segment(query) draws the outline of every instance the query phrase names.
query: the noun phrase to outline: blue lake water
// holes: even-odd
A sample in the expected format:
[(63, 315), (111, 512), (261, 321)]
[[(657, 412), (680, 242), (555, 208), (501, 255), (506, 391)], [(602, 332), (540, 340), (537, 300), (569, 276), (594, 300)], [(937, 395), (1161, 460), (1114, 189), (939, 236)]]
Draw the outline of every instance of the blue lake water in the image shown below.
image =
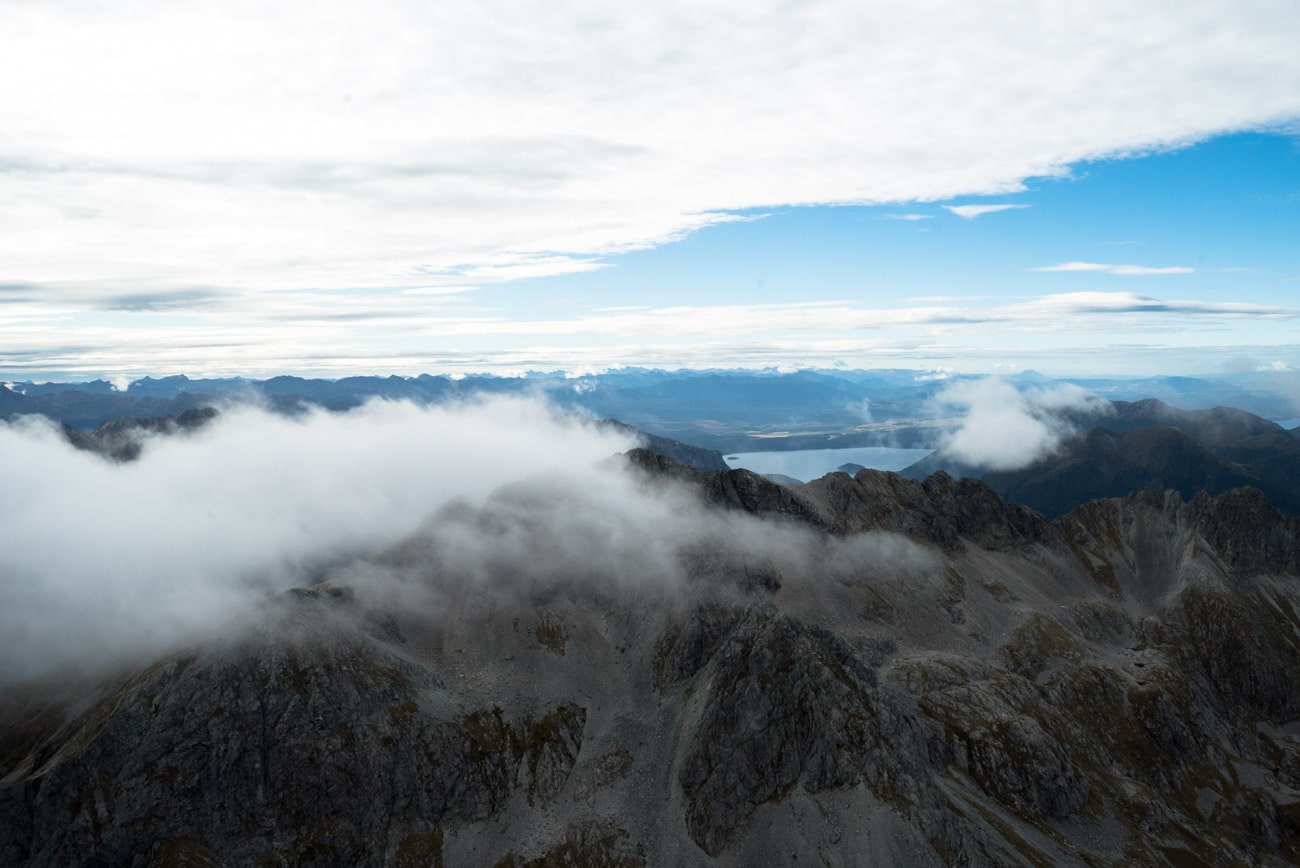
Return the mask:
[(834, 471), (841, 465), (851, 463), (877, 469), (896, 471), (904, 468), (932, 452), (930, 449), (879, 447), (857, 447), (851, 448), (734, 453), (725, 454), (726, 463), (733, 468), (744, 468), (762, 474), (783, 474), (806, 482)]

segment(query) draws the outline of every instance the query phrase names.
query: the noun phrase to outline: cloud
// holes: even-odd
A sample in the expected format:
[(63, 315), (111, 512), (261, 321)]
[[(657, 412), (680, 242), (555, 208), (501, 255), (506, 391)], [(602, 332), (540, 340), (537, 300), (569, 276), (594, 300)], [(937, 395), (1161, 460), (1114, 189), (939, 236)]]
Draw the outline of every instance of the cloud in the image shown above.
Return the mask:
[[(245, 0), (126, 0), (111, 4), (54, 0), (0, 5), (2, 80), (41, 83), (4, 90), (0, 152), (0, 231), (6, 240), (0, 278), (5, 284), (103, 285), (103, 296), (204, 286), (246, 293), (239, 303), (190, 312), (207, 329), (240, 335), (243, 357), (275, 368), (280, 344), (335, 348), (345, 361), (364, 343), (372, 358), (385, 343), (378, 337), (334, 344), (335, 334), (293, 334), (264, 327), (264, 306), (298, 307), (270, 290), (367, 288), (394, 297), (404, 288), (588, 271), (610, 254), (658, 245), (755, 209), (824, 203), (902, 203), (1018, 193), (1026, 179), (1059, 176), (1077, 161), (1179, 146), (1225, 131), (1255, 128), (1300, 115), (1300, 59), (1292, 46), (1300, 9), (1228, 0), (1198, 4), (1107, 2), (1027, 21), (1019, 3), (879, 6), (836, 0), (822, 4), (658, 3), (612, 16), (598, 4), (492, 0), (469, 7), (395, 0), (379, 10), (328, 0), (305, 7), (271, 8)], [(101, 309), (95, 289), (87, 299), (43, 291), (45, 302), (63, 306), (65, 343), (92, 343), (96, 324), (66, 317)], [(995, 206), (951, 206), (970, 215)], [(1233, 21), (1233, 39), (1222, 39), (1223, 21)]]
[(1277, 305), (1231, 302), (1203, 302), (1187, 300), (1166, 300), (1129, 292), (1081, 292), (1046, 295), (1014, 307), (1021, 316), (1044, 316), (1051, 314), (1080, 316), (1114, 314), (1158, 314), (1190, 318), (1225, 318), (1293, 319), (1300, 316), (1300, 308)]
[(933, 215), (918, 213), (905, 213), (901, 214), (894, 214), (884, 215), (886, 219), (914, 222), (932, 219)]
[(1024, 330), (1057, 328), (1066, 316), (1071, 328), (1088, 328), (1087, 317), (1098, 318), (1097, 328), (1114, 328), (1118, 317), (1130, 314), (1159, 314), (1174, 318), (1300, 318), (1300, 308), (1271, 305), (1166, 300), (1125, 292), (1083, 292), (1048, 295), (999, 305), (923, 304), (898, 308), (874, 308), (841, 301), (740, 305), (689, 305), (608, 310), (566, 320), (503, 321), (498, 319), (444, 319), (430, 326), (439, 334), (523, 334), (556, 335), (589, 333), (633, 337), (662, 336), (666, 337), (740, 335), (766, 331), (813, 331), (884, 330), (892, 328), (943, 328), (992, 325)]
[(1028, 208), (1030, 206), (1023, 204), (990, 204), (988, 205), (961, 205), (955, 206), (947, 205), (941, 206), (957, 216), (969, 220), (973, 220), (983, 215), (1009, 210)]
[[(739, 511), (706, 509), (695, 490), (664, 480), (650, 480), (623, 464), (604, 464), (542, 474), (501, 488), (476, 507), (454, 502), (433, 515), (417, 533), (380, 558), (340, 569), (339, 580), (364, 586), (372, 598), (393, 594), (393, 581), (418, 592), (440, 593), (465, 585), (475, 592), (503, 588), (516, 593), (576, 583), (602, 594), (674, 592), (678, 605), (686, 596), (734, 592), (733, 580), (747, 569), (761, 569), (779, 576), (783, 583), (832, 581), (873, 571), (889, 575), (931, 569), (938, 563), (933, 554), (904, 538), (882, 533), (867, 533), (837, 540), (803, 526), (759, 519)], [(384, 567), (378, 587), (372, 578), (374, 563)], [(705, 578), (702, 588), (689, 586)]]
[(0, 451), (6, 483), (0, 494), (0, 522), (6, 530), (0, 564), (0, 680), (66, 664), (141, 650), (149, 652), (220, 622), (265, 593), (308, 582), (314, 568), (389, 546), (416, 530), (431, 513), (454, 499), (480, 504), (496, 487), (534, 474), (591, 464), (634, 444), (627, 438), (557, 416), (537, 402), (501, 399), (459, 406), (420, 408), (408, 404), (375, 402), (343, 415), (312, 412), (293, 420), (247, 407), (230, 409), (208, 428), (191, 436), (148, 440), (141, 461), (117, 466), (70, 447), (52, 425), (30, 418), (0, 426)]
[(1039, 267), (1033, 270), (1041, 272), (1099, 272), (1124, 276), (1168, 275), (1193, 273), (1195, 268), (1179, 266), (1167, 267), (1156, 267), (1126, 264), (1116, 265), (1076, 261), (1049, 266)]
[(189, 310), (212, 305), (226, 298), (227, 294), (215, 290), (197, 289), (154, 292), (143, 292), (125, 293), (104, 297), (99, 304), (100, 309), (114, 311), (139, 312), (168, 312)]
[(944, 439), (941, 451), (965, 464), (992, 470), (1016, 470), (1053, 453), (1062, 440), (1076, 430), (1066, 417), (1070, 411), (1106, 412), (1108, 403), (1078, 387), (1068, 384), (1022, 392), (1000, 378), (955, 381), (935, 397), (939, 405), (957, 410), (963, 414), (960, 425)]
[(548, 585), (578, 583), (597, 593), (656, 592), (677, 598), (716, 592), (745, 568), (764, 567), (793, 582), (932, 568), (936, 559), (908, 540), (875, 533), (835, 541), (806, 528), (761, 521), (741, 512), (705, 510), (698, 492), (670, 484), (656, 485), (611, 456), (636, 444), (631, 438), (558, 413), (538, 400), (500, 398), (435, 408), (379, 400), (347, 413), (310, 412), (290, 419), (246, 406), (231, 408), (194, 435), (149, 438), (138, 462), (117, 465), (70, 447), (52, 424), (29, 418), (0, 426), (4, 482), (0, 497), (5, 543), (0, 549), (0, 686), (70, 666), (77, 672), (153, 655), (227, 631), (269, 595), (327, 580), (355, 587), (367, 606), (420, 601), (422, 617), (437, 619), (439, 594), (496, 591), (526, 595)]
[[(284, 373), (336, 376), (354, 373), (493, 372), (502, 373), (631, 365), (678, 367), (750, 367), (832, 365), (878, 367), (884, 358), (971, 370), (964, 361), (1007, 354), (1006, 334), (1032, 348), (1032, 336), (1043, 336), (1046, 358), (1077, 350), (1087, 369), (1118, 360), (1116, 345), (1188, 353), (1166, 342), (1176, 332), (1180, 340), (1233, 325), (1244, 337), (1230, 356), (1250, 351), (1285, 358), (1294, 340), (1286, 324), (1300, 316), (1300, 306), (1166, 299), (1130, 292), (1056, 293), (1027, 298), (947, 297), (919, 298), (899, 307), (879, 307), (853, 300), (811, 301), (795, 303), (595, 307), (561, 317), (529, 318), (481, 306), (470, 292), (438, 294), (356, 294), (310, 291), (267, 295), (255, 321), (227, 328), (192, 319), (169, 322), (167, 328), (122, 328), (110, 323), (68, 330), (62, 320), (73, 315), (62, 303), (49, 303), (45, 319), (0, 316), (0, 368), (18, 379), (89, 379), (183, 371), (193, 376), (272, 376)], [(1221, 334), (1205, 351), (1220, 355), (1227, 343)], [(263, 345), (268, 332), (279, 335), (274, 345)]]

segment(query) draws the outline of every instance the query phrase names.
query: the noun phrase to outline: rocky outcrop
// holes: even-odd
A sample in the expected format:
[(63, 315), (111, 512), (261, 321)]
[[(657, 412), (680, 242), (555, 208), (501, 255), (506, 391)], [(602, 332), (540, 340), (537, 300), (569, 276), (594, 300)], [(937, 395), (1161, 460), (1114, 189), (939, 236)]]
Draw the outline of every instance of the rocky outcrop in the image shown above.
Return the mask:
[(120, 463), (137, 460), (141, 454), (146, 436), (152, 435), (171, 435), (191, 433), (208, 425), (219, 415), (215, 408), (201, 407), (165, 416), (140, 418), (124, 417), (105, 422), (93, 430), (83, 430), (64, 424), (62, 430), (65, 438), (76, 448), (96, 453), (109, 460)]
[[(679, 778), (686, 800), (686, 824), (693, 840), (706, 852), (717, 856), (759, 804), (782, 799), (792, 787), (801, 786), (811, 793), (864, 781), (885, 799), (905, 801), (916, 797), (919, 772), (911, 763), (925, 752), (918, 725), (878, 689), (874, 668), (832, 633), (767, 611), (751, 611), (739, 617), (711, 654), (698, 725), (691, 731)], [(689, 649), (669, 649), (671, 656), (697, 657), (706, 644), (691, 643)]]
[(798, 491), (819, 506), (829, 525), (844, 534), (871, 530), (888, 531), (926, 540), (949, 552), (960, 551), (966, 538), (988, 549), (1004, 549), (1027, 544), (1051, 542), (1055, 532), (1043, 517), (1022, 506), (1005, 504), (992, 489), (978, 480), (967, 478), (956, 480), (941, 471), (919, 483), (894, 473), (865, 469), (852, 478), (835, 472), (805, 485)]
[(552, 800), (564, 785), (581, 745), (587, 711), (576, 705), (560, 705), (542, 716), (509, 717), (496, 707), (445, 717), (428, 713), (422, 698), (438, 678), (338, 619), (337, 604), (299, 595), (280, 603), (256, 632), (227, 646), (176, 655), (126, 681), (109, 685), (90, 711), (66, 722), (8, 776), (0, 800), (9, 832), (0, 837), (2, 864), (173, 864), (178, 857), (224, 864), (383, 864), (444, 823), (488, 820), (502, 811), (516, 792), (531, 802)]
[(683, 482), (695, 489), (703, 502), (712, 507), (771, 518), (781, 518), (816, 527), (824, 526), (823, 516), (814, 504), (793, 489), (779, 484), (751, 471), (742, 469), (707, 472), (701, 472), (664, 454), (648, 449), (634, 449), (625, 454), (626, 461), (656, 479)]
[(1217, 554), (1239, 571), (1249, 574), (1258, 573), (1300, 574), (1300, 516), (1282, 513), (1273, 506), (1262, 492), (1253, 488), (1241, 488), (1213, 497), (1203, 493), (1196, 496), (1184, 509), (1200, 533)]

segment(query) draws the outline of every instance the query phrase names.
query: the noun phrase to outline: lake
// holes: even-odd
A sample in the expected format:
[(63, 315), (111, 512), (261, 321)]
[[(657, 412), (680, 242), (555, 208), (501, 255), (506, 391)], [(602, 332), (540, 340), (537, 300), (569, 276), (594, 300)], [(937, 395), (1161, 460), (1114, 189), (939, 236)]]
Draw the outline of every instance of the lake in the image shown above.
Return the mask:
[(876, 469), (895, 471), (900, 470), (931, 453), (930, 449), (881, 447), (846, 448), (732, 453), (724, 455), (727, 463), (731, 468), (745, 468), (760, 474), (781, 474), (805, 481), (815, 479), (833, 471), (842, 464), (852, 463)]

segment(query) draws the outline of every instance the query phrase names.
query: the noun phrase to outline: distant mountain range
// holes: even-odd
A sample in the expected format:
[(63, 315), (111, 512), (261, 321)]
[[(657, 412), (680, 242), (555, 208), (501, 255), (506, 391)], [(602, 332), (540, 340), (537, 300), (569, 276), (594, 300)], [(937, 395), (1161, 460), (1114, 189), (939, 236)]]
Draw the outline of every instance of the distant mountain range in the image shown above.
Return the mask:
[[(564, 409), (616, 419), (641, 433), (642, 443), (701, 469), (726, 469), (720, 452), (884, 444), (933, 447), (958, 420), (936, 418), (935, 396), (945, 383), (909, 371), (758, 373), (629, 370), (575, 378), (541, 374), (527, 377), (352, 377), (332, 381), (298, 378), (194, 380), (183, 376), (140, 379), (121, 391), (104, 381), (60, 384), (15, 383), (0, 389), (0, 416), (39, 412), (63, 423), (72, 442), (122, 459), (151, 425), (183, 429), (217, 405), (252, 401), (289, 414), (311, 405), (343, 410), (373, 398), (409, 400), (429, 405), (486, 394), (536, 394)], [(1179, 408), (1149, 396), (1136, 401), (1114, 400), (1107, 411), (1065, 410), (1061, 417), (1081, 433), (1064, 441), (1056, 452), (1018, 471), (1001, 471), (965, 464), (941, 450), (902, 472), (920, 479), (941, 468), (954, 476), (980, 476), (1003, 497), (1055, 517), (1090, 499), (1124, 495), (1135, 490), (1219, 493), (1244, 484), (1259, 488), (1281, 509), (1300, 512), (1300, 428), (1287, 429), (1241, 407)], [(1255, 372), (1221, 380), (1179, 377), (1127, 380), (1054, 381), (1031, 372), (1012, 379), (1032, 388), (1072, 381), (1108, 395), (1151, 390), (1193, 403), (1222, 397), (1279, 413), (1296, 411), (1283, 392), (1294, 383), (1287, 372)]]
[[(74, 427), (90, 429), (115, 418), (164, 416), (231, 401), (257, 401), (278, 410), (289, 411), (305, 404), (343, 410), (375, 397), (432, 403), (484, 394), (539, 394), (561, 407), (584, 411), (598, 418), (617, 418), (646, 431), (726, 452), (883, 445), (917, 447), (938, 446), (946, 420), (936, 418), (935, 395), (960, 376), (943, 378), (908, 370), (763, 372), (624, 369), (596, 375), (539, 374), (510, 378), (487, 376), (352, 377), (330, 380), (283, 376), (265, 380), (232, 379), (142, 378), (119, 390), (106, 381), (61, 384), (18, 382), (0, 388), (0, 417), (21, 413), (39, 413)], [(1215, 378), (1163, 377), (1140, 379), (1052, 379), (1029, 371), (1008, 379), (1020, 385), (1045, 386), (1072, 382), (1111, 400), (1126, 401), (1152, 397), (1189, 410), (1227, 404), (1272, 419), (1300, 418), (1300, 372), (1251, 372)]]

